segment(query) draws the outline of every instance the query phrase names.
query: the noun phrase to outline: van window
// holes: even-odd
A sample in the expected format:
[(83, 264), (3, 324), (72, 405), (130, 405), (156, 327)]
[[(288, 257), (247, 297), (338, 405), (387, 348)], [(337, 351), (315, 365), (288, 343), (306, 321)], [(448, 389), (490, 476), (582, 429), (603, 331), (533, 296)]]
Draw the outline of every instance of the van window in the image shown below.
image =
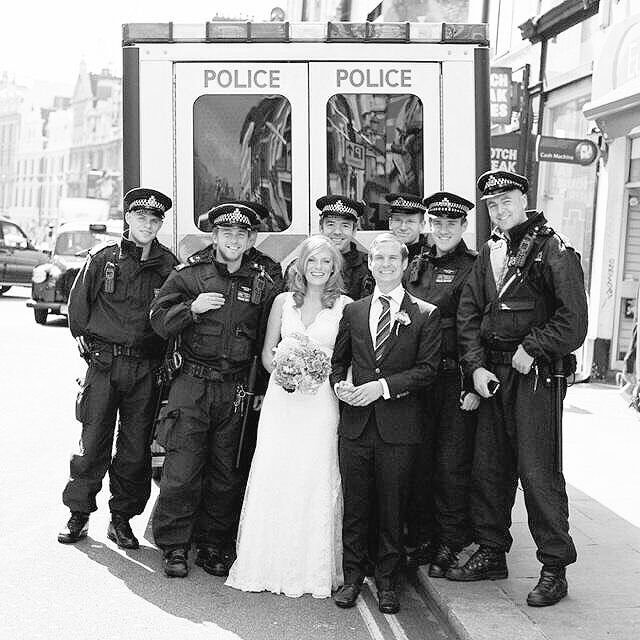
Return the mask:
[(424, 185), (423, 160), (423, 109), (421, 100), (413, 94), (338, 94), (331, 97), (327, 104), (326, 122), (327, 130), (327, 192), (365, 201), (368, 206), (365, 216), (359, 221), (362, 229), (387, 229), (388, 205), (384, 197), (388, 192), (401, 192), (422, 196)]
[(259, 231), (282, 231), (291, 225), (292, 208), (291, 109), (288, 99), (280, 95), (203, 95), (194, 102), (194, 222), (197, 226), (198, 217), (217, 204), (233, 200), (246, 200), (262, 204), (270, 212), (261, 219)]

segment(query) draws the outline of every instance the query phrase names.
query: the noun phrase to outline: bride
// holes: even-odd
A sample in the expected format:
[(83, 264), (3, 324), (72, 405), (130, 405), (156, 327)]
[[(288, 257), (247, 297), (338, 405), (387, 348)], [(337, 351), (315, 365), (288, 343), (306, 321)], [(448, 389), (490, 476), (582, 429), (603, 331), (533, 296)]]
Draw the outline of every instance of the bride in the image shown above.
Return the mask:
[[(316, 394), (291, 393), (278, 386), (272, 375), (261, 409), (256, 445), (240, 519), (237, 547), (237, 558), (226, 581), (227, 585), (245, 591), (268, 591), (293, 597), (309, 593), (318, 598), (327, 597), (342, 584), (342, 497), (337, 448), (338, 403), (327, 379), (322, 383)], [(300, 256), (291, 270), (289, 292), (282, 293), (275, 299), (269, 318), (261, 360), (269, 373), (273, 371), (273, 352), (282, 337), (303, 333), (331, 357), (343, 308), (351, 299), (341, 294), (341, 255), (330, 241), (322, 236), (312, 236), (301, 244)]]

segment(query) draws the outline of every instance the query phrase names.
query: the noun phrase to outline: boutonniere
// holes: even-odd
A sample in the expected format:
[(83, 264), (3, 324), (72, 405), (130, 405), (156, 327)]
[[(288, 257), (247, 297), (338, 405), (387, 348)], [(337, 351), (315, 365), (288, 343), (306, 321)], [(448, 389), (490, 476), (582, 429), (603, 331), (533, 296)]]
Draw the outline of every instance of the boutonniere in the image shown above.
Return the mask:
[(411, 324), (411, 320), (408, 314), (405, 311), (401, 310), (394, 314), (395, 330), (396, 337), (398, 334), (400, 325), (407, 326)]

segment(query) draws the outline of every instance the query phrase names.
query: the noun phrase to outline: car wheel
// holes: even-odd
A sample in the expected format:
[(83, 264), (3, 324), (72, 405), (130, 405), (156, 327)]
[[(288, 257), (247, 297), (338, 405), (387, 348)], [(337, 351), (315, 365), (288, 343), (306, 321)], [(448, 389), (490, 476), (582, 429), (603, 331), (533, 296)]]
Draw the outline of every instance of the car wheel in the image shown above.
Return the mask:
[(1, 295), (8, 291), (11, 287), (9, 286), (0, 286), (0, 295)]
[(48, 315), (48, 309), (34, 308), (34, 316), (36, 324), (46, 324)]

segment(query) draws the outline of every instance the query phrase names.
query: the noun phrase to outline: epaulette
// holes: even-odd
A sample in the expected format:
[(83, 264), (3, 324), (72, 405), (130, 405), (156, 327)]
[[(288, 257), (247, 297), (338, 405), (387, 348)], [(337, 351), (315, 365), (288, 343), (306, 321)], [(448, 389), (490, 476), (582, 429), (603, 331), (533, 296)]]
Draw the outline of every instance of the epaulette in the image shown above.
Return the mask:
[(104, 250), (114, 246), (114, 245), (118, 245), (118, 240), (109, 240), (111, 241), (106, 241), (95, 246), (88, 250), (88, 255), (92, 256), (92, 257)]
[(185, 268), (191, 265), (187, 264), (188, 263), (179, 263), (173, 268), (177, 271), (180, 271)]

